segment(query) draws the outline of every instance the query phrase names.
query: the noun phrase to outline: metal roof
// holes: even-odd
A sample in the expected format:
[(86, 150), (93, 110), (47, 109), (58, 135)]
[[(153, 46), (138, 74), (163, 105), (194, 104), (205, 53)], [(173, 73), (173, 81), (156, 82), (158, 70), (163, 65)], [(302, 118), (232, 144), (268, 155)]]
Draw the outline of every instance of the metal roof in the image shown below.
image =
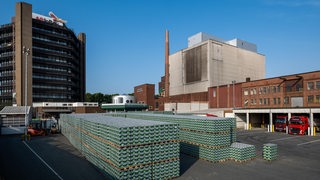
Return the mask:
[[(5, 106), (0, 112), (0, 114), (25, 114), (26, 110), (25, 106)], [(29, 115), (30, 110), (30, 106), (27, 106), (27, 111)]]

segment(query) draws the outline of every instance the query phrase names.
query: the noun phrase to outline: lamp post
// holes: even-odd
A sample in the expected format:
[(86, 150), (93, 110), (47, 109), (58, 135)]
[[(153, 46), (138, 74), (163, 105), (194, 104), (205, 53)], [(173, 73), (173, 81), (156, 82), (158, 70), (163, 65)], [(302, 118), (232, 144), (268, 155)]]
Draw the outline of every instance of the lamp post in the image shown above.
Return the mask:
[(25, 133), (25, 139), (27, 136), (28, 121), (27, 106), (27, 101), (28, 99), (27, 97), (28, 93), (27, 95), (28, 82), (27, 84), (28, 80), (27, 74), (28, 66), (28, 56), (30, 53), (30, 49), (25, 47), (26, 46), (23, 46), (23, 50), (22, 52), (25, 56), (25, 104), (24, 102), (25, 106), (25, 128), (26, 126)]
[(233, 87), (233, 109), (235, 109), (235, 85), (236, 81), (234, 80), (232, 81)]

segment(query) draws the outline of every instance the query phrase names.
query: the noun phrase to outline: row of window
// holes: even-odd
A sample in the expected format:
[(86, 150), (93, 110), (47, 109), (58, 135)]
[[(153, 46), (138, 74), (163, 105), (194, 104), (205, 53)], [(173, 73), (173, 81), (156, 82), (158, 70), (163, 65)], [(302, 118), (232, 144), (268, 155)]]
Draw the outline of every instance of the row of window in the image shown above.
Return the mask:
[(245, 89), (243, 92), (245, 96), (249, 95), (249, 91), (250, 93), (250, 95), (256, 95), (257, 93), (257, 89), (259, 94), (264, 94), (275, 93), (280, 92), (281, 87), (279, 86), (265, 86), (263, 87), (255, 88)]
[(52, 71), (63, 72), (67, 72), (71, 73), (71, 70), (68, 71), (67, 69), (63, 68), (55, 68), (46, 66), (34, 65), (33, 68), (36, 69), (47, 70)]
[[(271, 100), (274, 106), (275, 105), (280, 105), (281, 103), (281, 98), (280, 97), (274, 98), (273, 97), (273, 102), (272, 99), (268, 98), (259, 98), (259, 101), (256, 100), (258, 99), (250, 99), (250, 105), (257, 105), (257, 103), (260, 105), (269, 105), (271, 104)], [(248, 106), (249, 104), (249, 100), (247, 99), (245, 100), (244, 101), (244, 106)], [(284, 100), (284, 104), (287, 104), (288, 102), (288, 97), (285, 97)]]
[(14, 71), (7, 70), (5, 71), (0, 71), (0, 76), (12, 76), (13, 72)]
[(0, 57), (5, 57), (12, 56), (14, 52), (12, 51), (8, 51), (6, 52), (2, 52), (0, 55)]
[(7, 95), (12, 96), (12, 88), (3, 88), (5, 89), (0, 89), (0, 95)]
[(314, 95), (316, 96), (312, 95), (309, 95), (308, 98), (308, 102), (309, 104), (314, 103), (315, 103), (319, 104), (320, 102), (320, 95)]
[(14, 34), (12, 33), (3, 33), (5, 34), (0, 34), (0, 38), (6, 37), (10, 37)]
[(68, 88), (64, 86), (57, 86), (43, 85), (33, 85), (33, 88), (49, 89), (52, 90), (71, 90), (71, 87)]
[(320, 90), (320, 81), (315, 81), (317, 82), (307, 82), (307, 90), (312, 90), (317, 89), (315, 90)]
[(38, 30), (44, 32), (52, 34), (60, 35), (61, 36), (67, 37), (67, 35), (62, 33), (57, 32), (53, 30), (49, 30), (43, 29), (36, 27), (32, 27), (32, 29)]
[(42, 57), (41, 57), (35, 56), (37, 57), (33, 57), (33, 59), (42, 60), (54, 62), (65, 63), (67, 63), (67, 60), (63, 59), (59, 57), (49, 56), (48, 58)]
[(39, 36), (34, 36), (31, 38), (35, 39), (47, 42), (54, 43), (60, 45), (68, 46), (66, 45), (68, 44), (64, 41), (58, 41), (60, 40), (57, 41), (49, 39), (44, 36), (37, 35)]
[(0, 67), (12, 66), (13, 65), (12, 61), (4, 61), (0, 62)]
[(46, 48), (33, 46), (33, 49), (44, 50), (45, 51), (57, 53), (71, 55), (69, 51), (65, 51), (59, 50), (50, 49)]
[(40, 79), (51, 80), (64, 81), (68, 81), (66, 80), (70, 81), (72, 80), (68, 78), (63, 76), (49, 76), (37, 75), (33, 75), (33, 78)]
[(2, 85), (6, 85), (11, 84), (15, 81), (11, 79), (9, 80), (0, 80), (0, 87)]
[(0, 44), (0, 48), (5, 47), (7, 47), (12, 46), (12, 42), (6, 43), (8, 42), (3, 42), (5, 43)]
[(52, 99), (71, 99), (71, 96), (70, 95), (54, 94), (49, 94), (51, 95), (47, 94), (35, 94), (34, 93), (33, 98), (37, 98)]

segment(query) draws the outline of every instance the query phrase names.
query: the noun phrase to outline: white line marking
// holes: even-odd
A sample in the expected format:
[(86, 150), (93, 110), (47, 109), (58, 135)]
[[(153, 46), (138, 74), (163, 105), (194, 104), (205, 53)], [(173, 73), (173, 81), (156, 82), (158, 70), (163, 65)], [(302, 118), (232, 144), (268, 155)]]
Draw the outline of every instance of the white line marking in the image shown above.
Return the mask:
[(24, 140), (23, 142), (30, 150), (32, 152), (47, 166), (60, 180), (63, 180), (63, 178), (50, 166), (34, 151)]
[(299, 136), (295, 136), (293, 137), (281, 138), (279, 139), (271, 140), (271, 142), (275, 141), (279, 141), (284, 140), (296, 138), (301, 137)]
[(320, 141), (320, 139), (316, 140), (315, 140), (303, 143), (297, 144), (298, 146), (302, 145), (309, 144)]

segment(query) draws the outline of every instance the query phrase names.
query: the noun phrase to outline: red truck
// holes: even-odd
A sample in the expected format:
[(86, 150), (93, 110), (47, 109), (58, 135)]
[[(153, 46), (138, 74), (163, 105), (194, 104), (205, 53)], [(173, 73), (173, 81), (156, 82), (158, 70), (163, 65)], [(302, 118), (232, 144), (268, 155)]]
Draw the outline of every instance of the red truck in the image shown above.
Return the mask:
[(286, 131), (286, 127), (288, 122), (288, 117), (283, 115), (280, 115), (276, 117), (275, 126), (275, 130), (280, 132), (284, 131), (284, 132)]
[(290, 119), (288, 128), (289, 130), (289, 134), (296, 134), (303, 135), (308, 133), (309, 121), (308, 117), (304, 116), (295, 116)]

